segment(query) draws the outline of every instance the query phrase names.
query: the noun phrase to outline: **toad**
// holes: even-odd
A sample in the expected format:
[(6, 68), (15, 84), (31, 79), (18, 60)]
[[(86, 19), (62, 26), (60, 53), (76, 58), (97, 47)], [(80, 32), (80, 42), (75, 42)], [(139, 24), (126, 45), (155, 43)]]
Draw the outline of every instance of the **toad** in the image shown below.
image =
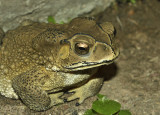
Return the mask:
[(49, 23), (27, 22), (23, 22), (20, 26), (13, 30), (6, 32), (5, 35), (1, 35), (2, 44), (0, 48), (0, 94), (8, 98), (21, 99), (24, 104), (31, 109), (37, 111), (41, 111), (46, 110), (57, 104), (64, 103), (64, 99), (61, 98), (65, 92), (72, 93), (65, 101), (71, 101), (77, 99), (80, 105), (85, 99), (98, 93), (102, 85), (104, 78), (95, 74), (100, 66), (107, 65), (111, 63), (118, 57), (119, 51), (115, 44), (114, 40), (114, 36), (115, 30), (112, 24), (108, 22), (101, 23), (97, 23), (94, 19), (88, 18), (79, 18), (81, 17), (73, 19), (69, 24), (53, 24)]

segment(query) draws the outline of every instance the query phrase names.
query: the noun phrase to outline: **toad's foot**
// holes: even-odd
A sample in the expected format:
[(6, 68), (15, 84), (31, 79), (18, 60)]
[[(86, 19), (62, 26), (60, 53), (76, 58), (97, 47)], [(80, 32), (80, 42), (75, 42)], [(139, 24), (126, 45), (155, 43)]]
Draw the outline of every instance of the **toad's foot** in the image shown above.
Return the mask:
[(98, 93), (101, 87), (103, 82), (103, 78), (96, 78), (89, 80), (87, 83), (79, 87), (69, 91), (69, 92), (73, 92), (75, 94), (72, 94), (69, 98), (68, 96), (67, 101), (71, 101), (77, 99), (79, 99), (77, 104), (79, 104), (83, 103), (86, 98), (93, 96)]
[(60, 93), (50, 94), (49, 95), (49, 96), (51, 100), (50, 107), (54, 106), (55, 105), (64, 103), (64, 100), (59, 98), (63, 95), (63, 92), (58, 92)]

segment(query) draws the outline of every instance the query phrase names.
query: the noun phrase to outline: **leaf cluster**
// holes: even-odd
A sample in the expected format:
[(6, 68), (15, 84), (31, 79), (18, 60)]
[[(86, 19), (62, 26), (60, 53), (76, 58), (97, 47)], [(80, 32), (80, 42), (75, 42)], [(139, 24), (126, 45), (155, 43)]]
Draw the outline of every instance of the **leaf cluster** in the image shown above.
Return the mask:
[(100, 94), (96, 95), (98, 96), (98, 99), (97, 100), (93, 102), (92, 107), (92, 108), (86, 111), (84, 115), (131, 115), (131, 113), (127, 110), (122, 110), (120, 109), (121, 107), (120, 103), (116, 102), (117, 101), (107, 99), (106, 96)]

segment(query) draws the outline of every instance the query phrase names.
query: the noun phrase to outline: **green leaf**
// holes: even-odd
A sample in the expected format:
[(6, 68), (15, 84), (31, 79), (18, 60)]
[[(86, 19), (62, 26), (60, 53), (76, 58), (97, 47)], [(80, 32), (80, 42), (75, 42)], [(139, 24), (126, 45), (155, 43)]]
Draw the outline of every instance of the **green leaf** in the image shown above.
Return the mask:
[(64, 24), (64, 21), (60, 21), (59, 25), (60, 24)]
[(117, 113), (120, 109), (121, 105), (117, 102), (112, 100), (104, 100), (103, 97), (100, 96), (100, 99), (101, 97), (103, 101), (99, 100), (94, 101), (92, 107), (92, 109), (98, 113), (105, 115), (111, 115)]
[(106, 98), (107, 97), (101, 94), (97, 94), (98, 100), (104, 102), (105, 100), (109, 100)]
[(107, 97), (101, 94), (97, 94), (98, 99), (101, 100), (103, 99), (101, 98)]
[(119, 115), (131, 115), (130, 111), (126, 110), (121, 110), (119, 113)]
[(48, 20), (47, 18), (49, 24), (50, 23), (56, 24), (56, 23), (55, 19), (51, 16), (48, 16)]
[(83, 114), (86, 115), (98, 115), (92, 111), (92, 109), (88, 110)]
[(131, 2), (131, 3), (135, 4), (136, 2), (136, 0), (130, 0)]

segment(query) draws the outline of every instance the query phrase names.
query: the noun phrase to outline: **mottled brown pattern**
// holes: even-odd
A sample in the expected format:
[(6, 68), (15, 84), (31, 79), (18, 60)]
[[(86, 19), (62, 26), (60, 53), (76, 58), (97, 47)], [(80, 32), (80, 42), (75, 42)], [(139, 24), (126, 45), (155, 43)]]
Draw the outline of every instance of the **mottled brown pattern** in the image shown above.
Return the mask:
[[(87, 18), (75, 18), (68, 24), (53, 24), (39, 23), (30, 21), (26, 21), (22, 23), (19, 27), (6, 33), (0, 51), (0, 93), (5, 96), (10, 98), (21, 99), (23, 103), (31, 109), (38, 111), (42, 111), (48, 109), (54, 105), (65, 102), (59, 97), (63, 95), (63, 92), (75, 92), (71, 96), (66, 99), (69, 101), (79, 98), (78, 103), (82, 103), (86, 98), (95, 95), (99, 91), (103, 82), (103, 78), (95, 74), (99, 66), (106, 65), (110, 63), (118, 56), (119, 52), (115, 45), (113, 41), (114, 35), (114, 28), (111, 23), (106, 22), (101, 24), (96, 23), (95, 20)], [(82, 45), (76, 45), (78, 44), (84, 44)], [(3, 36), (1, 34), (1, 39)]]

